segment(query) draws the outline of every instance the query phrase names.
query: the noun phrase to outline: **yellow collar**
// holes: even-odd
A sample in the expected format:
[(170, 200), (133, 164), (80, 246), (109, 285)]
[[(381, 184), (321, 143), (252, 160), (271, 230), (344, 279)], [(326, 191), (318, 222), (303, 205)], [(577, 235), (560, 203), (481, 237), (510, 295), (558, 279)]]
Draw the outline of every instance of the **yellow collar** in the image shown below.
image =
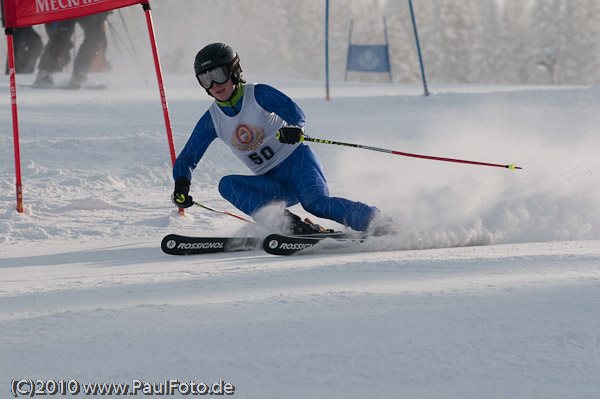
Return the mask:
[(231, 98), (230, 99), (226, 101), (222, 101), (216, 100), (216, 101), (219, 106), (225, 107), (229, 107), (233, 108), (242, 97), (243, 97), (244, 93), (244, 86), (242, 83), (238, 83), (238, 85), (234, 91)]

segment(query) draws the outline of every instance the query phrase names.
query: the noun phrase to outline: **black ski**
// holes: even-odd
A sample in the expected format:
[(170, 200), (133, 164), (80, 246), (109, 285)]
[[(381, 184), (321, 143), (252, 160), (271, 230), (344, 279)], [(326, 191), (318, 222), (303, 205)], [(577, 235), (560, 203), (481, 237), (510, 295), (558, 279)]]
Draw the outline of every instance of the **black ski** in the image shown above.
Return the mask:
[(266, 237), (263, 242), (263, 248), (267, 253), (275, 255), (291, 255), (300, 251), (311, 247), (323, 240), (329, 238), (339, 241), (363, 242), (364, 238), (359, 238), (340, 232), (334, 233), (325, 233), (309, 235), (295, 236), (276, 234), (272, 234)]
[(187, 255), (202, 254), (224, 252), (247, 251), (260, 249), (263, 239), (254, 237), (193, 237), (171, 234), (164, 237), (161, 243), (161, 248), (166, 254), (175, 255)]

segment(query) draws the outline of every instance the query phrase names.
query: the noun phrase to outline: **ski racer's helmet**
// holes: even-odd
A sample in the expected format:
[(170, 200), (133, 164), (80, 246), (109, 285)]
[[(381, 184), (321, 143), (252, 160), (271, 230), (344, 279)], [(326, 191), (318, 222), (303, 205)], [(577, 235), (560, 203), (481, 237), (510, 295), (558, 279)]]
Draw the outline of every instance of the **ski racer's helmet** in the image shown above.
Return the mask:
[[(236, 85), (241, 82), (245, 83), (241, 75), (242, 71), (238, 54), (229, 46), (223, 43), (213, 43), (206, 46), (199, 51), (195, 57), (194, 66), (195, 74), (200, 84), (209, 94), (209, 89), (212, 85), (212, 81), (219, 83), (224, 83), (231, 76), (232, 82)], [(219, 67), (225, 67), (224, 73), (226, 77), (224, 81), (219, 81), (219, 74), (214, 75), (215, 79), (205, 73), (216, 69)], [(204, 74), (203, 79), (200, 76)]]

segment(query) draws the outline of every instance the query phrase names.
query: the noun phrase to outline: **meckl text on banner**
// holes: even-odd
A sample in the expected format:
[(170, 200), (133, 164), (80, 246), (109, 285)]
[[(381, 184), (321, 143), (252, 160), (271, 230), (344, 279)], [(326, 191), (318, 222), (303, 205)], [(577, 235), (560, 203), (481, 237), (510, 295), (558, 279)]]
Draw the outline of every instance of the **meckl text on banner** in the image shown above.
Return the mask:
[(6, 28), (14, 28), (23, 27), (85, 16), (137, 4), (147, 4), (149, 0), (3, 0), (4, 23)]

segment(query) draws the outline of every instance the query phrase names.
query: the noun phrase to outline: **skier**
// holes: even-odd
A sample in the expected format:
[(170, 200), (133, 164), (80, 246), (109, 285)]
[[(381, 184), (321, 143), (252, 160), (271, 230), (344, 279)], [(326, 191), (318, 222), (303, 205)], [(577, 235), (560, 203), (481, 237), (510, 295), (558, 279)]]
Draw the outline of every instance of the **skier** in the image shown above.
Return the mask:
[(69, 50), (74, 46), (72, 39), (76, 23), (80, 25), (84, 31), (84, 40), (77, 52), (73, 65), (73, 69), (68, 88), (77, 89), (87, 80), (87, 74), (99, 50), (106, 47), (107, 40), (104, 30), (104, 23), (110, 11), (74, 19), (70, 19), (54, 23), (46, 24), (48, 39), (41, 56), (38, 67), (39, 71), (33, 84), (34, 87), (41, 88), (52, 87), (54, 83), (52, 74), (60, 71), (70, 62)]
[[(265, 84), (247, 84), (243, 78), (238, 55), (230, 46), (222, 43), (212, 43), (201, 49), (195, 57), (195, 74), (200, 84), (215, 100), (208, 110), (200, 119), (173, 167), (175, 186), (172, 198), (174, 204), (184, 209), (194, 204), (189, 192), (192, 173), (212, 141), (218, 137), (231, 149), (254, 174), (254, 176), (231, 175), (221, 178), (218, 188), (221, 195), (241, 211), (254, 217), (258, 211), (269, 205), (284, 203), (286, 207), (300, 203), (305, 210), (318, 217), (332, 220), (358, 231), (371, 231), (373, 222), (382, 219), (377, 208), (343, 198), (330, 197), (328, 187), (320, 162), (309, 146), (303, 143), (305, 115), (295, 102), (278, 90)], [(283, 217), (292, 234), (308, 234), (323, 231), (319, 226), (303, 221), (296, 215), (284, 209)], [(389, 220), (384, 218), (385, 224), (389, 226)]]
[[(32, 74), (35, 70), (35, 66), (44, 46), (40, 35), (31, 27), (14, 28), (13, 38), (14, 42), (14, 51), (15, 73)], [(9, 74), (8, 61), (7, 59), (6, 70), (6, 74)]]

